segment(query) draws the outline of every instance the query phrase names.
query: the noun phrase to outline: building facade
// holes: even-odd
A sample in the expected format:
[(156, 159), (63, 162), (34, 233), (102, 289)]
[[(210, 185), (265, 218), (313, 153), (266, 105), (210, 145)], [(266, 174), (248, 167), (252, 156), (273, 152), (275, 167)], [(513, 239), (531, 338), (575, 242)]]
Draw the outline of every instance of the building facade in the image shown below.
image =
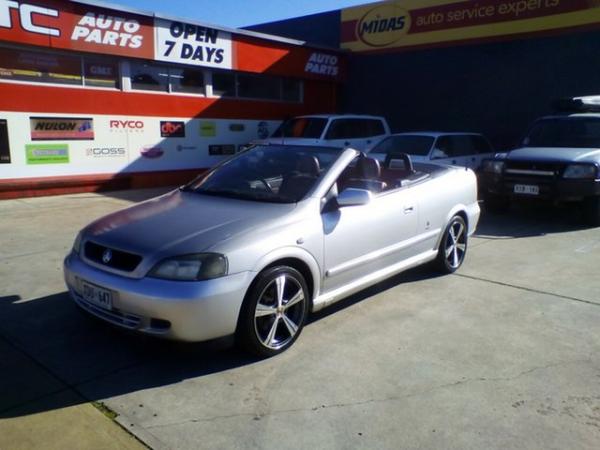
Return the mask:
[(393, 0), (377, 2), (351, 8), (255, 26), (249, 29), (300, 39), (348, 51), (348, 72), (339, 97), (339, 109), (343, 112), (378, 114), (387, 118), (393, 130), (397, 132), (427, 130), (481, 132), (490, 138), (498, 150), (505, 150), (517, 145), (533, 119), (552, 112), (551, 104), (556, 98), (600, 94), (600, 59), (596, 57), (600, 42), (600, 3), (593, 0), (489, 0), (468, 1), (446, 0)]
[(41, 0), (32, 2), (0, 0), (0, 198), (104, 189), (112, 189), (182, 183), (236, 151), (251, 140), (268, 136), (285, 117), (309, 113), (333, 112), (336, 107), (338, 86), (345, 68), (343, 55), (335, 51), (307, 45), (300, 41), (123, 9), (117, 10), (97, 2)]

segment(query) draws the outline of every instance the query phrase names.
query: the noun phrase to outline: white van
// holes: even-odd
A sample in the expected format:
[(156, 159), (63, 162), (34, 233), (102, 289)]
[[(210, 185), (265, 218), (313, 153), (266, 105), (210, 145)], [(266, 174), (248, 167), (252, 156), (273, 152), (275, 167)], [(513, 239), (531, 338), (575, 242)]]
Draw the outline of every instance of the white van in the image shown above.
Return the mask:
[(252, 142), (256, 144), (272, 143), (277, 144), (327, 146), (344, 148), (350, 147), (361, 151), (391, 133), (386, 119), (379, 116), (357, 115), (307, 115), (292, 118), (283, 122), (270, 138)]

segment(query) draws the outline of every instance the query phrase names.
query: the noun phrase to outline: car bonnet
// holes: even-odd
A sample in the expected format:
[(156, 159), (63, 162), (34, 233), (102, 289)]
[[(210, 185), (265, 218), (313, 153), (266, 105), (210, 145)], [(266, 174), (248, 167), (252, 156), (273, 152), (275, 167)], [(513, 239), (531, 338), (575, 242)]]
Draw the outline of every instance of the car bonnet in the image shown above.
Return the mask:
[(201, 252), (221, 241), (258, 227), (264, 226), (294, 210), (297, 204), (266, 203), (208, 196), (190, 192), (175, 191), (165, 195), (108, 215), (92, 223), (86, 228), (84, 239), (93, 241), (105, 246), (139, 254), (145, 257), (153, 255), (164, 255), (168, 256)]

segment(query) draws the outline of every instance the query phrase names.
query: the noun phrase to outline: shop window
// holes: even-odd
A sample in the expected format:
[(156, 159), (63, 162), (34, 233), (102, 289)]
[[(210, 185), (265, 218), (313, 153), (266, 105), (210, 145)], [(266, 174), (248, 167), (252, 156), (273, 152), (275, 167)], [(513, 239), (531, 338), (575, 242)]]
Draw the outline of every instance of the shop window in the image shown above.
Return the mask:
[(180, 69), (171, 68), (169, 71), (171, 88), (172, 92), (190, 93), (197, 94), (205, 94), (204, 74), (201, 70), (188, 68)]
[(238, 74), (238, 96), (244, 98), (275, 100), (280, 100), (281, 96), (280, 84), (280, 80), (281, 79), (262, 75)]
[(169, 90), (169, 76), (168, 69), (162, 66), (158, 66), (146, 63), (131, 62), (131, 83), (132, 89), (139, 90), (146, 90), (166, 92)]
[(75, 57), (15, 49), (4, 48), (0, 48), (0, 79), (8, 79), (13, 80), (74, 85), (82, 85), (81, 66), (81, 58)]
[(114, 88), (119, 88), (119, 75), (118, 64), (104, 60), (87, 58), (84, 59), (84, 84), (87, 86)]
[(282, 79), (282, 100), (290, 102), (302, 102), (302, 84), (300, 80), (288, 79)]
[(236, 78), (234, 73), (230, 72), (219, 72), (215, 71), (212, 75), (213, 91), (213, 95), (217, 96), (232, 97), (236, 97)]

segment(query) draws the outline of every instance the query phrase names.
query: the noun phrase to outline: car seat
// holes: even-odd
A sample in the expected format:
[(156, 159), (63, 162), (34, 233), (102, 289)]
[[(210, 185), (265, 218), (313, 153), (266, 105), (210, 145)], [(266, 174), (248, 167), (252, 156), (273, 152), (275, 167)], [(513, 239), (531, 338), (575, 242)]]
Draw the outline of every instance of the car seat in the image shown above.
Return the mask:
[(365, 189), (375, 193), (382, 192), (388, 185), (380, 179), (381, 175), (381, 167), (379, 162), (377, 159), (366, 157), (360, 157), (357, 161), (355, 169), (355, 176), (347, 180), (345, 184), (345, 188), (352, 188)]
[(284, 177), (278, 192), (281, 197), (292, 199), (296, 202), (305, 196), (309, 189), (313, 187), (320, 173), (320, 166), (319, 161), (315, 156), (309, 155), (303, 155), (298, 160), (296, 164), (296, 169)]

